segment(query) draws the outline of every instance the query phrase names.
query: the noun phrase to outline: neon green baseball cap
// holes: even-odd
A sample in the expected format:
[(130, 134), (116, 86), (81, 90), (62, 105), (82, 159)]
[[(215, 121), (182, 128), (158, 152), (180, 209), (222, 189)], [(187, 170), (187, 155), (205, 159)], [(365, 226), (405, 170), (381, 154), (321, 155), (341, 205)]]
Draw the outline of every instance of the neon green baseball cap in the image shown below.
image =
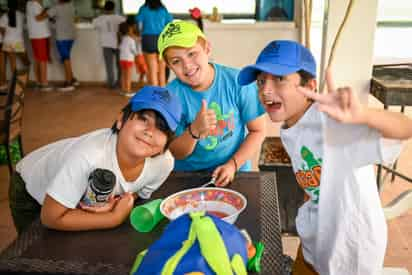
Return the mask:
[(205, 39), (205, 36), (201, 30), (194, 24), (187, 21), (179, 20), (174, 20), (166, 25), (163, 30), (159, 36), (158, 41), (158, 49), (160, 58), (163, 58), (163, 53), (168, 47), (175, 46), (187, 48), (194, 46), (199, 36)]

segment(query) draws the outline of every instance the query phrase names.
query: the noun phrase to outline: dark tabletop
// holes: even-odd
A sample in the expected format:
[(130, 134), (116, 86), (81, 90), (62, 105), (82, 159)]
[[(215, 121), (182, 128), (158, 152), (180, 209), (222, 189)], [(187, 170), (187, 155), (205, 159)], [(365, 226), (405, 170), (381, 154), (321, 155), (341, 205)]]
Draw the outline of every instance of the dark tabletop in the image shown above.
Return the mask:
[[(116, 229), (81, 232), (64, 232), (46, 229), (37, 220), (7, 249), (0, 256), (0, 274), (20, 274), (24, 272), (34, 274), (128, 274), (137, 254), (146, 248), (159, 237), (164, 227), (168, 222), (165, 218), (151, 233), (138, 233), (131, 226), (128, 220)], [(244, 194), (248, 202), (247, 207), (240, 215), (236, 223), (239, 229), (245, 228), (249, 233), (254, 241), (261, 240), (265, 245), (265, 251), (262, 263), (263, 269), (263, 274), (275, 275), (280, 273), (282, 262), (282, 249), (275, 177), (274, 173), (239, 173), (232, 184), (228, 187)], [(201, 173), (173, 173), (158, 191), (154, 192), (152, 198), (164, 198), (169, 195), (184, 189), (198, 187), (209, 180), (208, 175)]]
[(386, 106), (390, 105), (407, 106), (412, 106), (412, 64), (395, 64), (391, 65), (375, 65), (373, 68), (373, 76), (371, 81), (370, 92), (374, 96)]

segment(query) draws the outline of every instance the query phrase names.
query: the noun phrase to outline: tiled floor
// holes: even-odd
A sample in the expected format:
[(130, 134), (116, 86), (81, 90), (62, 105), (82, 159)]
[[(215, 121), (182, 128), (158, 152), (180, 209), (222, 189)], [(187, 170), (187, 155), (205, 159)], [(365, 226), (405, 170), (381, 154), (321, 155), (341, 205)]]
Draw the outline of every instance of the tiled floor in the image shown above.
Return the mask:
[[(27, 153), (41, 146), (65, 137), (75, 136), (97, 128), (110, 127), (117, 116), (121, 107), (127, 102), (127, 98), (121, 96), (114, 91), (99, 87), (83, 87), (74, 92), (64, 93), (54, 92), (42, 93), (29, 90), (26, 95), (23, 142), (25, 151)], [(406, 267), (412, 274), (412, 209), (402, 216), (389, 222), (389, 242), (384, 266), (401, 267)], [(16, 233), (12, 223), (8, 206), (8, 170), (6, 165), (0, 165), (0, 251), (7, 247), (16, 237)], [(398, 178), (395, 183), (386, 185), (382, 194), (382, 202), (386, 203), (406, 189), (412, 189), (412, 185)], [(399, 170), (412, 178), (412, 139), (406, 145), (399, 161)], [(284, 252), (294, 257), (299, 242), (296, 238), (284, 237)], [(279, 125), (268, 122), (268, 135), (278, 135)], [(371, 97), (369, 104), (381, 108), (382, 106)], [(406, 108), (408, 115), (412, 117), (412, 108)], [(254, 161), (255, 170), (258, 156), (257, 154)]]

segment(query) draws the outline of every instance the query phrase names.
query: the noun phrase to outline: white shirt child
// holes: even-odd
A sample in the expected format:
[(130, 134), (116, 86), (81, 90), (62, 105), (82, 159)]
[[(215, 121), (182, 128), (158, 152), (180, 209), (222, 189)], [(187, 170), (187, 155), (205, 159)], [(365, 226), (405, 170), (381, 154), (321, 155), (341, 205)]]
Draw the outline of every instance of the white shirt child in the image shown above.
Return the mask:
[(122, 22), (126, 21), (126, 18), (122, 16), (114, 14), (109, 14), (107, 15), (103, 15), (99, 16), (93, 20), (92, 25), (98, 30), (100, 39), (100, 43), (102, 47), (116, 49), (118, 48), (118, 40), (117, 35), (119, 26)]
[(313, 265), (319, 274), (326, 275), (330, 274), (337, 275), (381, 275), (386, 247), (387, 235), (387, 227), (377, 189), (373, 164), (394, 161), (401, 148), (399, 141), (390, 141), (382, 138), (378, 131), (363, 125), (352, 125), (339, 123), (317, 110), (317, 104), (313, 104), (295, 125), (287, 129), (281, 129), (280, 133), (282, 141), (292, 161), (293, 169), (298, 183), (310, 198), (299, 209), (296, 221), (297, 230), (301, 240), (305, 261)]
[(26, 13), (28, 30), (29, 36), (30, 39), (34, 39), (47, 38), (51, 36), (51, 33), (49, 23), (47, 18), (43, 20), (39, 21), (36, 20), (36, 16), (40, 14), (43, 10), (43, 7), (36, 1), (31, 0), (33, 1), (28, 1), (26, 7)]
[(137, 54), (136, 43), (135, 39), (134, 39), (128, 35), (123, 35), (119, 49), (120, 49), (120, 60), (125, 61), (134, 61), (135, 57)]
[(5, 30), (4, 38), (3, 43), (3, 50), (9, 51), (9, 48), (11, 48), (13, 52), (25, 52), (24, 43), (23, 31), (24, 21), (24, 15), (21, 11), (16, 11), (16, 26), (14, 27), (9, 26), (8, 14), (6, 13), (1, 16), (0, 21), (0, 27), (4, 28)]
[(54, 6), (47, 11), (48, 16), (56, 19), (56, 40), (74, 40), (75, 36), (75, 27), (74, 22), (75, 10), (72, 2), (65, 3), (60, 3)]
[(117, 134), (113, 134), (110, 129), (101, 129), (89, 133), (79, 137), (64, 139), (43, 147), (29, 154), (16, 165), (16, 171), (19, 172), (26, 184), (26, 188), (29, 194), (38, 202), (42, 204), (47, 194), (66, 207), (71, 209), (76, 208), (88, 185), (88, 177), (91, 172), (97, 168), (101, 168), (110, 170), (116, 175), (115, 196), (126, 192), (137, 192), (138, 196), (145, 199), (149, 198), (154, 190), (159, 188), (166, 179), (172, 170), (174, 165), (174, 159), (169, 150), (153, 158), (146, 158), (144, 167), (139, 177), (135, 181), (129, 182), (124, 179), (119, 167), (116, 152)]

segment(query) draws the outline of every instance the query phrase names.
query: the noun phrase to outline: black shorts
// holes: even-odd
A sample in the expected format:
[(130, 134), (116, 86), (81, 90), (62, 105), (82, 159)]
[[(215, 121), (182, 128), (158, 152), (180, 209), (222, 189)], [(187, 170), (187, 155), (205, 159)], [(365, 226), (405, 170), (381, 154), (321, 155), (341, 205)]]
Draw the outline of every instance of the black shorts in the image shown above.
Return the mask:
[(142, 35), (142, 51), (145, 53), (159, 53), (158, 50), (158, 39), (159, 35)]

